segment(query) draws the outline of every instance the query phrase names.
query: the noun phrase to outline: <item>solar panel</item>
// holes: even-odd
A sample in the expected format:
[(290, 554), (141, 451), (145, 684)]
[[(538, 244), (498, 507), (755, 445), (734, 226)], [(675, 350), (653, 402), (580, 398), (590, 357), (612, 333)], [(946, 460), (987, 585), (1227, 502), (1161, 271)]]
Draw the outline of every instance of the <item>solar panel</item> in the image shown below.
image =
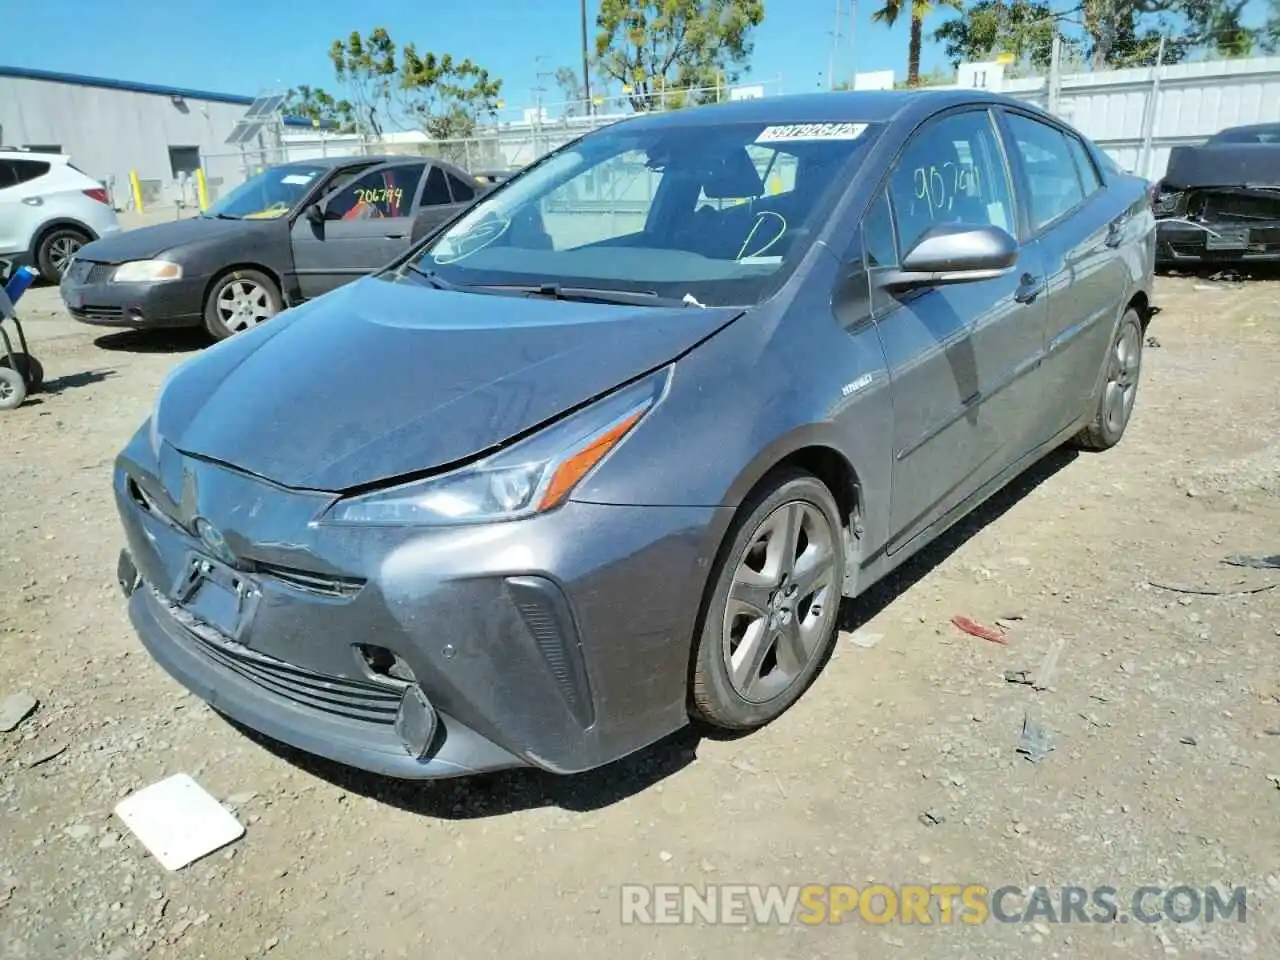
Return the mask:
[(250, 106), (245, 115), (245, 119), (266, 118), (277, 112), (286, 100), (286, 96), (277, 94), (258, 96)]
[(261, 132), (265, 125), (261, 120), (239, 120), (224, 142), (230, 145), (238, 145), (250, 142)]

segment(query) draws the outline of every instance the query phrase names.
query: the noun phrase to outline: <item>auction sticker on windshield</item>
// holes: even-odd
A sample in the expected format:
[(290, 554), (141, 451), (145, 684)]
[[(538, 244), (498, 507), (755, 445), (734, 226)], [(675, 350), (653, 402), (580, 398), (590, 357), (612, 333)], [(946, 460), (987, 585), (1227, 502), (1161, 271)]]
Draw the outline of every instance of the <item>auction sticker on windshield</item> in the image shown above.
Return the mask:
[(838, 122), (840, 123), (816, 123), (777, 125), (766, 127), (756, 138), (755, 143), (768, 143), (825, 140), (855, 140), (866, 130), (868, 125), (864, 123)]

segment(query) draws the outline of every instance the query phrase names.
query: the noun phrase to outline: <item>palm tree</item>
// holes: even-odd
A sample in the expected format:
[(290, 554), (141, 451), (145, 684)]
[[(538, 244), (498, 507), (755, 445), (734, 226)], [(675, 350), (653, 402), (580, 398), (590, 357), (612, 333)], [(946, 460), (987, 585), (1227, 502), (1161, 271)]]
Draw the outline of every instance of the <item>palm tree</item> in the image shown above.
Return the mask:
[[(924, 19), (938, 7), (943, 6), (958, 10), (962, 9), (962, 0), (910, 0), (910, 37), (908, 55), (908, 67), (907, 86), (914, 87), (919, 85), (920, 64)], [(904, 0), (885, 0), (885, 6), (874, 12), (872, 16), (873, 22), (880, 22), (891, 28), (897, 22), (905, 6)]]

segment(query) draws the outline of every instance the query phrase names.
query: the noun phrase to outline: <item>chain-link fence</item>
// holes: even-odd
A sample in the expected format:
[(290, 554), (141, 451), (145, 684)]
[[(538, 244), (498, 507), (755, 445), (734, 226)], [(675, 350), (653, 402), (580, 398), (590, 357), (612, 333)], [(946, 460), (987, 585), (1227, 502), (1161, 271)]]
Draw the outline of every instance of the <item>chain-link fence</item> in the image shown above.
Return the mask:
[[(924, 86), (983, 87), (1037, 103), (1071, 122), (1125, 167), (1152, 179), (1161, 176), (1171, 147), (1199, 142), (1225, 126), (1280, 120), (1280, 100), (1273, 95), (1280, 83), (1280, 57), (1239, 55), (1267, 52), (1266, 43), (1244, 44), (1232, 29), (1192, 36), (1174, 31), (1110, 38), (1103, 50), (1059, 16), (1033, 45), (962, 63), (953, 71), (936, 71), (921, 78)], [(474, 173), (517, 170), (585, 133), (634, 115), (637, 109), (669, 110), (696, 103), (763, 97), (782, 92), (780, 81), (677, 92), (643, 84), (598, 95), (589, 101), (535, 102), (534, 106), (505, 108), (471, 137), (433, 140), (421, 131), (392, 132), (375, 141), (323, 131), (292, 131), (245, 149), (228, 148), (199, 157), (211, 203), (257, 172), (277, 163), (345, 155), (411, 154), (441, 158)], [(176, 217), (196, 212), (200, 201), (195, 178), (179, 176), (170, 180), (141, 180), (143, 208)], [(112, 184), (112, 194), (123, 209), (134, 206), (129, 182)]]

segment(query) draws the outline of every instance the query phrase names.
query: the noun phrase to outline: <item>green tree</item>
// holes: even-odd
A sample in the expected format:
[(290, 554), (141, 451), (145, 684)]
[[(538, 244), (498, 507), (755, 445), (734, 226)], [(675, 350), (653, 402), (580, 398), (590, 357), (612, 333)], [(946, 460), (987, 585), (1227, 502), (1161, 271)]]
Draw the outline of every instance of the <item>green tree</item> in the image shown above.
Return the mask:
[(600, 0), (595, 48), (599, 72), (626, 85), (633, 110), (641, 111), (716, 98), (705, 91), (736, 80), (743, 74), (753, 49), (751, 33), (764, 20), (764, 0)]
[(1280, 0), (1268, 0), (1266, 18), (1263, 25), (1257, 32), (1258, 45), (1265, 53), (1275, 53), (1280, 51)]
[(495, 114), (502, 82), (469, 59), (455, 60), (450, 54), (418, 53), (413, 43), (400, 47), (384, 28), (376, 28), (365, 37), (355, 30), (346, 38), (333, 41), (329, 54), (338, 81), (344, 86), (353, 127), (360, 132), (378, 139), (388, 127), (418, 126), (434, 139), (471, 137), (483, 116)]
[[(925, 18), (935, 11), (938, 7), (943, 6), (958, 10), (962, 8), (962, 0), (910, 0), (910, 34), (908, 52), (907, 86), (912, 87), (918, 86), (920, 82), (920, 64), (923, 36), (923, 25)], [(902, 0), (885, 0), (885, 5), (872, 14), (872, 20), (892, 28), (907, 9), (907, 4)]]
[(580, 75), (572, 68), (567, 66), (559, 66), (554, 73), (554, 79), (563, 101), (563, 113), (565, 117), (584, 116), (587, 112), (586, 96)]
[(1049, 4), (1040, 0), (979, 0), (965, 8), (962, 15), (939, 26), (933, 33), (933, 39), (944, 44), (947, 58), (956, 66), (963, 62), (979, 62), (993, 59), (1000, 54), (1012, 55), (1016, 63), (1042, 69), (1050, 63), (1055, 20)]
[(398, 85), (397, 47), (387, 31), (379, 26), (366, 37), (353, 30), (346, 40), (338, 39), (333, 41), (329, 53), (337, 81), (345, 87), (357, 130), (363, 134), (380, 139), (386, 123), (392, 121), (392, 96)]
[(352, 104), (346, 100), (338, 100), (322, 88), (301, 85), (289, 90), (282, 109), (285, 115), (309, 120), (315, 125), (333, 129), (341, 133), (353, 133), (356, 128)]
[(448, 54), (439, 57), (429, 52), (419, 57), (412, 43), (403, 49), (400, 79), (400, 91), (406, 110), (432, 139), (441, 140), (471, 137), (484, 116), (495, 116), (502, 83), (500, 79), (492, 78), (487, 70), (468, 59), (456, 61)]

